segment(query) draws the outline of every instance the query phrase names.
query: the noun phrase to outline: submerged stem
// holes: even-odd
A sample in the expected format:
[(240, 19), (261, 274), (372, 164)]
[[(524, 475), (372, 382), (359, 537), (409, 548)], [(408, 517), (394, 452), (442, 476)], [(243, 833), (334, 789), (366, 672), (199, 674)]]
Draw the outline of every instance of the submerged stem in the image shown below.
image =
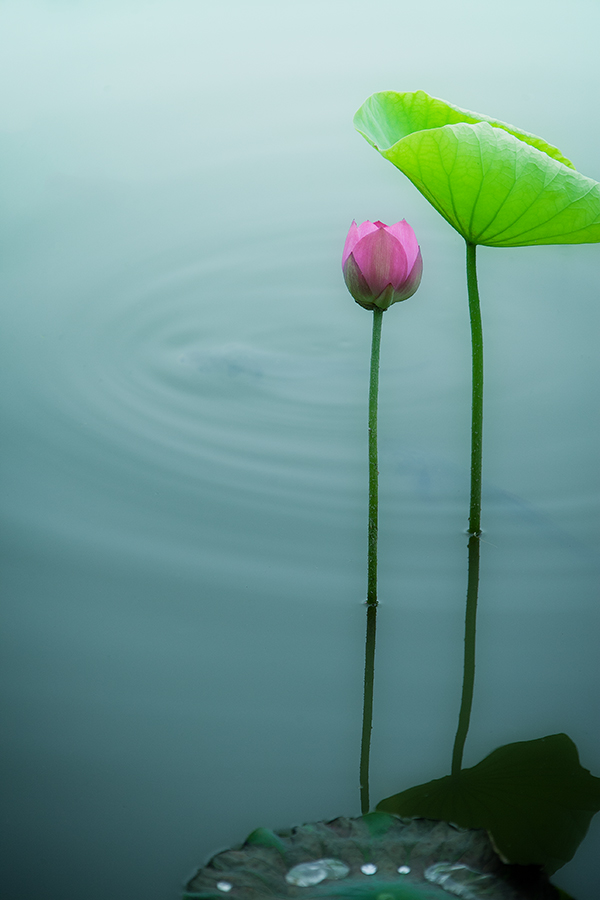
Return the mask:
[(377, 605), (377, 550), (378, 528), (378, 469), (377, 424), (379, 369), (380, 345), (383, 310), (374, 308), (370, 372), (368, 428), (369, 490), (368, 515), (367, 613), (364, 683), (363, 714), (360, 765), (360, 789), (361, 813), (366, 814), (370, 809), (369, 790), (369, 768), (372, 721)]
[(463, 681), (459, 721), (452, 756), (452, 775), (457, 776), (461, 770), (464, 747), (469, 727), (474, 689), (475, 666), (476, 624), (480, 558), (482, 453), (483, 391), (483, 336), (476, 268), (476, 245), (467, 241), (466, 265), (472, 349), (472, 414), (471, 437), (471, 466), (468, 555), (468, 574), (465, 633)]
[(361, 814), (364, 815), (370, 811), (369, 780), (370, 747), (373, 711), (373, 697), (376, 627), (376, 621), (377, 609), (376, 605), (367, 605), (367, 617), (365, 655), (364, 686), (363, 715), (360, 766), (360, 794)]
[(458, 726), (453, 749), (451, 773), (455, 777), (461, 771), (464, 748), (469, 727), (474, 689), (475, 665), (476, 625), (480, 553), (480, 544), (479, 535), (470, 535), (468, 543), (468, 578), (465, 622), (463, 684)]

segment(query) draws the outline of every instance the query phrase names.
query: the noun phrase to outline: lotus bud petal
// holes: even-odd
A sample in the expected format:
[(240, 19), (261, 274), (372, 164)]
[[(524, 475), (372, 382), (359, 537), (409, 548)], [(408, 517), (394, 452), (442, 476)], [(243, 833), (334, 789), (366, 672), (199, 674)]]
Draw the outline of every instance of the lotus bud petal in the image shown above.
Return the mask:
[(422, 257), (414, 231), (406, 221), (402, 221), (388, 227), (381, 222), (363, 222), (360, 226), (353, 221), (348, 232), (342, 256), (343, 276), (349, 291), (358, 304), (369, 310), (377, 308), (384, 309), (413, 295), (419, 286), (422, 274)]

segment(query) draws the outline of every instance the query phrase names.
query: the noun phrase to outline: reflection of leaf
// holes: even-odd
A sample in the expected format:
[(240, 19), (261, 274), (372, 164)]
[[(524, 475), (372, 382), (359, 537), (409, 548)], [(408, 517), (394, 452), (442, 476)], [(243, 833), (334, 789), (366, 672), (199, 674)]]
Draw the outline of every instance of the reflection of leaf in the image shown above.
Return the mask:
[(600, 184), (580, 174), (558, 150), (540, 138), (488, 117), (466, 111), (419, 91), (415, 93), (382, 92), (369, 98), (355, 116), (355, 127), (383, 156), (403, 171), (446, 220), (471, 243), (500, 247), (542, 244), (600, 242)]
[(580, 765), (576, 746), (566, 734), (556, 734), (541, 739), (510, 744), (497, 749), (474, 767), (462, 770), (457, 777), (449, 776), (404, 791), (381, 802), (377, 809), (403, 816), (415, 816), (453, 822), (463, 827), (487, 829), (502, 858), (513, 863), (542, 865), (551, 874), (571, 859), (587, 831), (592, 817), (600, 808), (600, 781)]

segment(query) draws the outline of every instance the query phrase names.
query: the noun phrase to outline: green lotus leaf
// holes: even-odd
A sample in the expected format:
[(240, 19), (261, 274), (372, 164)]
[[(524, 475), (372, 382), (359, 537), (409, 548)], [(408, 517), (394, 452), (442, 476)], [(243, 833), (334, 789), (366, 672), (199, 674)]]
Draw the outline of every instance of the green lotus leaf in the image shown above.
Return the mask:
[(461, 771), (458, 776), (448, 776), (408, 789), (381, 802), (377, 810), (404, 816), (419, 816), (453, 822), (464, 828), (486, 828), (503, 858), (512, 863), (542, 865), (550, 875), (571, 859), (587, 831), (592, 817), (600, 808), (600, 780), (580, 765), (576, 745), (564, 734), (555, 734), (541, 739), (505, 745), (495, 750), (476, 766)]
[(600, 242), (600, 184), (580, 174), (560, 151), (540, 138), (502, 122), (458, 108), (419, 91), (414, 93), (383, 92), (371, 96), (357, 112), (354, 121), (356, 128), (381, 154), (403, 172), (447, 221), (470, 243), (499, 247)]
[(485, 831), (463, 829), (445, 822), (403, 818), (379, 812), (356, 818), (340, 817), (328, 822), (313, 822), (277, 832), (262, 827), (253, 832), (244, 843), (219, 853), (198, 870), (186, 885), (182, 900), (223, 900), (227, 897), (237, 900), (396, 900), (451, 900), (451, 896), (481, 900), (559, 900), (558, 893), (538, 867), (506, 865), (501, 861)]

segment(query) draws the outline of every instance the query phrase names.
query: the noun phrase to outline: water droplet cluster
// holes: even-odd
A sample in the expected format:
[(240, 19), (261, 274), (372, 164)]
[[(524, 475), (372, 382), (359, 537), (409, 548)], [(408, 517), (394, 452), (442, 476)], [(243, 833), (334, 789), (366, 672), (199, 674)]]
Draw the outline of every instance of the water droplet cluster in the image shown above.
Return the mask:
[[(316, 885), (327, 879), (338, 880), (346, 877), (350, 871), (349, 867), (338, 859), (326, 858), (299, 864), (290, 869), (286, 875), (287, 882), (298, 887), (307, 887)], [(377, 865), (371, 862), (366, 862), (359, 869), (364, 875), (371, 876), (377, 873), (378, 869)], [(397, 870), (399, 874), (409, 874), (411, 870), (408, 865), (400, 865)]]

